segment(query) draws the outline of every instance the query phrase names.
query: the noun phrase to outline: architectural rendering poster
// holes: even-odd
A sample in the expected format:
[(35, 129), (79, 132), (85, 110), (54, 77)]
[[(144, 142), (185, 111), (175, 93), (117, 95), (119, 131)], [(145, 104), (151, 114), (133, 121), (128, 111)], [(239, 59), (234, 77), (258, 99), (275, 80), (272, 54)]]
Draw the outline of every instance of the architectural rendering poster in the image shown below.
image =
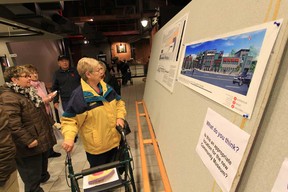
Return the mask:
[(227, 192), (230, 191), (233, 182), (246, 149), (247, 145), (250, 135), (214, 111), (212, 109), (208, 108), (203, 127), (200, 134), (199, 139), (196, 150), (201, 159), (223, 192)]
[(264, 71), (272, 49), (283, 20), (279, 20), (248, 28), (211, 39), (207, 39), (187, 44), (183, 52), (178, 72), (178, 78), (179, 82), (232, 110), (246, 117), (250, 118), (252, 114), (255, 102)]
[(163, 33), (161, 44), (161, 52), (160, 52), (158, 64), (156, 74), (156, 80), (171, 92), (173, 91), (174, 85), (176, 79), (179, 62), (180, 51), (180, 47), (181, 43), (184, 33), (187, 20), (188, 16), (188, 14), (186, 14), (180, 19), (176, 22), (170, 25)]

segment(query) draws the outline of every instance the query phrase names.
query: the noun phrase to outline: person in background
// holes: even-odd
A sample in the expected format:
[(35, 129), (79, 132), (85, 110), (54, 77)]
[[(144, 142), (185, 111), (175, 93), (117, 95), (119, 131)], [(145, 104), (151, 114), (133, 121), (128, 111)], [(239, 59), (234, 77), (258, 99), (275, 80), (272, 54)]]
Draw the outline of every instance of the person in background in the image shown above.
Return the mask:
[(113, 65), (112, 62), (108, 64), (107, 65), (107, 71), (114, 76), (115, 76), (115, 70)]
[(148, 69), (150, 57), (149, 55), (146, 63), (145, 65), (144, 63), (144, 75), (146, 78), (148, 71)]
[(77, 69), (81, 77), (81, 86), (74, 90), (70, 99), (67, 107), (61, 119), (61, 124), (64, 141), (62, 146), (65, 151), (69, 152), (73, 149), (74, 145), (73, 141), (78, 132), (83, 144), (90, 167), (93, 167), (111, 162), (116, 154), (120, 141), (120, 135), (116, 129), (116, 125), (124, 126), (124, 118), (126, 114), (125, 103), (122, 101), (120, 96), (109, 86), (103, 81), (104, 69), (102, 65), (96, 59), (84, 57), (78, 61)]
[(111, 86), (116, 92), (119, 95), (121, 95), (121, 83), (119, 82), (118, 81), (115, 76), (111, 75), (111, 73), (106, 69), (108, 69), (107, 67), (107, 63), (106, 63), (103, 61), (99, 61), (100, 65), (101, 64), (104, 69), (104, 74), (103, 78), (104, 82)]
[(131, 72), (130, 67), (127, 61), (125, 60), (124, 60), (121, 65), (122, 82), (122, 85), (127, 85), (128, 81), (130, 81), (130, 84), (133, 85), (133, 81), (131, 77)]
[(146, 76), (142, 79), (145, 83), (146, 81), (148, 70), (149, 63), (150, 57), (149, 55), (146, 63), (145, 65), (144, 63), (144, 76)]
[(59, 96), (60, 94), (63, 110), (65, 111), (69, 100), (73, 90), (79, 86), (80, 84), (80, 77), (76, 69), (70, 66), (69, 57), (65, 55), (60, 55), (58, 58), (58, 62), (59, 68), (54, 74), (53, 79), (52, 92), (57, 91), (58, 91), (56, 97), (54, 97), (54, 106), (58, 111), (59, 107)]
[(120, 75), (122, 64), (122, 62), (117, 58), (115, 58), (116, 67), (118, 75), (119, 73)]
[(1, 105), (0, 107), (0, 192), (15, 191), (19, 191), (19, 188), (17, 180), (16, 161), (15, 163), (16, 148), (11, 136), (10, 130), (8, 127), (8, 116), (4, 111)]
[(7, 68), (4, 73), (5, 84), (0, 87), (0, 104), (1, 106), (9, 116), (8, 125), (11, 131), (12, 138), (16, 146), (16, 163), (19, 174), (24, 183), (25, 192), (43, 192), (44, 190), (40, 187), (40, 183), (46, 183), (50, 178), (50, 173), (47, 171), (49, 150), (57, 143), (54, 135), (52, 126), (54, 122), (52, 118), (47, 115), (45, 107), (41, 97), (37, 94), (35, 90), (31, 85), (31, 79), (30, 72), (25, 66), (15, 66), (17, 67)]
[[(49, 116), (53, 117), (52, 110), (50, 106), (50, 102), (56, 95), (57, 94), (53, 93), (48, 94), (48, 92), (44, 82), (40, 81), (39, 80), (38, 71), (36, 67), (30, 64), (24, 66), (27, 67), (31, 74), (31, 86), (32, 86), (36, 89), (37, 93), (42, 99), (45, 105), (46, 111)], [(53, 148), (53, 146), (50, 150), (49, 154), (49, 158), (58, 157), (62, 156), (61, 155), (61, 153), (55, 152)]]
[(103, 81), (107, 83), (105, 80), (105, 77), (106, 79), (108, 74), (107, 67), (107, 66), (105, 62), (103, 61), (98, 60), (98, 61), (101, 66), (102, 69), (103, 67), (103, 73), (102, 77), (101, 77)]

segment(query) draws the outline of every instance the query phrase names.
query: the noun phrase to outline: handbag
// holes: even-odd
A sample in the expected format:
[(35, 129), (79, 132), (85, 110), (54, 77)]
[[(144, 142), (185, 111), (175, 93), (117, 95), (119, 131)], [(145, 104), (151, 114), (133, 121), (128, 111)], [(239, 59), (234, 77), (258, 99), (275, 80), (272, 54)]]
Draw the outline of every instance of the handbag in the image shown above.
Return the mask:
[[(114, 158), (114, 161), (118, 161), (117, 160), (121, 162), (127, 160), (127, 154), (126, 154), (128, 149), (127, 148), (126, 137), (122, 137), (119, 144), (117, 151)], [(125, 136), (131, 133), (131, 130), (129, 125), (127, 121), (125, 119), (124, 122), (124, 127), (118, 126), (116, 128), (120, 134), (123, 134), (123, 132)], [(118, 167), (118, 170), (121, 176), (125, 171), (125, 167)]]
[(131, 130), (129, 125), (127, 121), (125, 119), (124, 121), (124, 125), (123, 130), (125, 135), (127, 135), (131, 133)]
[(60, 131), (61, 127), (62, 126), (58, 123), (56, 123), (52, 126), (53, 128), (53, 130), (56, 140), (63, 140), (64, 138), (62, 132)]

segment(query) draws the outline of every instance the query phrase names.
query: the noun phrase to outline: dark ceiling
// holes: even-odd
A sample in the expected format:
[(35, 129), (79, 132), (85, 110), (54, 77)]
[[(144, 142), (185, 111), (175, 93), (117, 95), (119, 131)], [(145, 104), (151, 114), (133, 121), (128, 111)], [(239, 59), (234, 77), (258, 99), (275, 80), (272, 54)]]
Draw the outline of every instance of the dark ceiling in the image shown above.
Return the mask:
[[(64, 37), (77, 39), (86, 38), (90, 40), (101, 41), (109, 39), (111, 41), (117, 41), (120, 39), (123, 41), (132, 41), (138, 38), (144, 37), (149, 31), (157, 18), (158, 24), (160, 28), (178, 12), (190, 2), (190, 0), (71, 0), (47, 2), (43, 1), (22, 3), (4, 4), (0, 5), (0, 18), (6, 19), (28, 26), (31, 32), (31, 28), (56, 34)], [(150, 20), (148, 27), (144, 28), (140, 25), (140, 20), (144, 17)], [(0, 28), (1, 31), (0, 36), (5, 36)], [(14, 27), (15, 33), (19, 29)], [(11, 30), (9, 30), (9, 35), (11, 35)], [(34, 34), (39, 35), (39, 33)]]

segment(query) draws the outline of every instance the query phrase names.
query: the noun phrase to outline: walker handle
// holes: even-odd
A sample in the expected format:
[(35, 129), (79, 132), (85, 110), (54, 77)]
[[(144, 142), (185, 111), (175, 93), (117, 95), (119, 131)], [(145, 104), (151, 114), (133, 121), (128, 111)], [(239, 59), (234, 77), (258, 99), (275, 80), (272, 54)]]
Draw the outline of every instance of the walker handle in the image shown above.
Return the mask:
[(124, 128), (123, 128), (119, 125), (120, 126), (116, 126), (117, 131), (121, 134), (121, 138), (125, 141), (126, 140), (125, 131), (124, 133)]

